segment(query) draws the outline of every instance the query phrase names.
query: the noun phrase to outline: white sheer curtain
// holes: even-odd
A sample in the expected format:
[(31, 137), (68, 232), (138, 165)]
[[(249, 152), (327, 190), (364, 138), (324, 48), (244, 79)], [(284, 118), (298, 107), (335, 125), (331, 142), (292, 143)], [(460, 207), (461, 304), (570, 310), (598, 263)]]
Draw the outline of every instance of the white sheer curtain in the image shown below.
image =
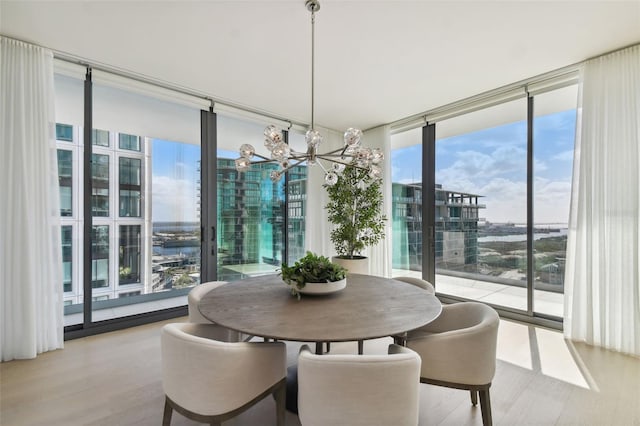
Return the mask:
[(33, 358), (39, 353), (63, 347), (62, 282), (58, 187), (56, 162), (53, 69), (52, 52), (42, 48), (0, 36), (0, 94), (0, 130), (2, 150), (0, 156), (0, 197), (3, 205), (0, 211), (0, 351), (2, 360)]
[(390, 152), (391, 141), (390, 134), (390, 126), (381, 126), (374, 129), (368, 130), (364, 136), (363, 140), (368, 147), (382, 149), (384, 154), (382, 191), (383, 193), (383, 214), (388, 218), (385, 227), (385, 238), (375, 246), (367, 247), (362, 254), (370, 258), (370, 274), (378, 276), (391, 277), (392, 273), (392, 209), (392, 192)]
[(566, 265), (564, 332), (568, 338), (630, 354), (640, 356), (640, 162), (640, 44), (587, 62), (584, 67), (582, 78), (581, 112), (578, 123)]

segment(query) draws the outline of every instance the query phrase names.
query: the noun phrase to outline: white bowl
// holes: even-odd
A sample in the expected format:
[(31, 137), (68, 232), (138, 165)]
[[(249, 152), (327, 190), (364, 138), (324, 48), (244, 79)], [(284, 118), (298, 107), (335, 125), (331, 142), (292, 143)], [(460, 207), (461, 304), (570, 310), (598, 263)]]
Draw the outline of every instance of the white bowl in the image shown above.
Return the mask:
[(304, 294), (319, 294), (317, 295), (334, 293), (343, 289), (346, 287), (346, 278), (338, 281), (325, 283), (306, 283), (304, 287), (298, 290), (299, 293)]

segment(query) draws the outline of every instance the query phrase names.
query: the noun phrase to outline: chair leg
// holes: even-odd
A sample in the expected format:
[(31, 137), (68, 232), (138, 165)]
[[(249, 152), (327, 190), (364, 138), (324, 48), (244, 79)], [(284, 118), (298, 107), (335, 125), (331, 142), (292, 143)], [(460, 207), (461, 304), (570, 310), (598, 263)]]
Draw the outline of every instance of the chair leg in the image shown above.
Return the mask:
[(285, 424), (286, 397), (286, 381), (274, 391), (274, 396), (276, 404), (276, 408), (277, 426), (284, 426)]
[(478, 392), (475, 390), (470, 390), (470, 394), (471, 400), (472, 405), (476, 406), (478, 401)]
[(326, 352), (330, 352), (330, 343), (332, 342), (326, 342)]
[(360, 340), (356, 343), (358, 343), (358, 354), (361, 355), (363, 354), (363, 342), (364, 341)]
[(481, 408), (482, 417), (484, 426), (492, 426), (492, 420), (490, 399), (490, 395), (489, 388), (487, 388), (479, 391), (480, 402)]
[(170, 426), (172, 414), (173, 409), (169, 402), (167, 397), (165, 397), (165, 402), (162, 425), (165, 426)]

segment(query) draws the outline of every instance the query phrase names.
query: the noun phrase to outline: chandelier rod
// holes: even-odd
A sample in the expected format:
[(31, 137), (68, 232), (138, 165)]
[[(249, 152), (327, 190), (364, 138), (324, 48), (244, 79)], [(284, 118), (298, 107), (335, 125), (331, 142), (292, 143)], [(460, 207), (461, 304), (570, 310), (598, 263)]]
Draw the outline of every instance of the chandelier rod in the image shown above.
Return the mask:
[(314, 76), (315, 66), (315, 13), (316, 9), (315, 4), (309, 3), (308, 7), (311, 11), (311, 130), (315, 129), (314, 112), (314, 106), (315, 80)]

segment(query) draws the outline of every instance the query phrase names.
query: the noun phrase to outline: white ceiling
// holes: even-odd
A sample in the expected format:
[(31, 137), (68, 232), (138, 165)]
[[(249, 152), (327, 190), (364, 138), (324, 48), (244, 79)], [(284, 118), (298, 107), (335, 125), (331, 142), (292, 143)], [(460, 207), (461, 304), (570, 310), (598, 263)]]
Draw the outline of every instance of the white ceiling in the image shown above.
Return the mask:
[[(640, 41), (640, 1), (488, 1), (322, 0), (316, 20), (316, 124), (335, 129), (358, 127), (364, 129), (383, 124), (571, 64)], [(305, 123), (311, 122), (310, 57), (311, 32), (310, 17), (303, 0), (133, 1), (1, 1), (0, 6), (0, 30), (2, 34), (195, 90), (207, 95)]]

